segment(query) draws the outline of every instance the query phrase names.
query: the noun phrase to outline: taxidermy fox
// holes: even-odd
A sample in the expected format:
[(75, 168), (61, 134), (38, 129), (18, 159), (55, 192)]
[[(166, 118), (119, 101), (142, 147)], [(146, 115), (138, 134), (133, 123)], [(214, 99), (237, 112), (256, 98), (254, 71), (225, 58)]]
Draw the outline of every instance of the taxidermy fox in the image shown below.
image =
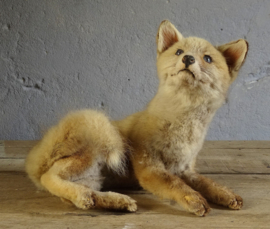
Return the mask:
[(204, 216), (211, 210), (206, 200), (234, 209), (240, 209), (243, 204), (242, 198), (226, 188), (195, 172), (195, 166), (196, 156), (202, 147), (209, 124), (218, 108), (222, 105), (225, 99), (227, 90), (236, 77), (246, 57), (248, 49), (248, 43), (242, 39), (215, 47), (205, 40), (195, 37), (184, 38), (178, 30), (168, 21), (163, 21), (160, 25), (156, 38), (157, 46), (157, 65), (159, 84), (157, 93), (144, 111), (133, 114), (120, 121), (111, 121), (101, 112), (90, 110), (85, 110), (72, 113), (68, 115), (57, 125), (51, 128), (44, 137), (30, 152), (26, 161), (26, 171), (34, 183), (39, 187), (82, 209), (100, 208), (126, 210), (132, 212), (137, 210), (136, 201), (125, 195), (113, 192), (100, 192), (101, 188), (105, 185), (107, 179), (112, 173), (115, 180), (109, 179), (111, 183), (118, 184), (123, 182), (121, 175), (125, 170), (129, 170), (127, 180), (137, 182), (145, 189), (162, 198), (168, 198), (174, 200), (188, 211), (200, 216)]

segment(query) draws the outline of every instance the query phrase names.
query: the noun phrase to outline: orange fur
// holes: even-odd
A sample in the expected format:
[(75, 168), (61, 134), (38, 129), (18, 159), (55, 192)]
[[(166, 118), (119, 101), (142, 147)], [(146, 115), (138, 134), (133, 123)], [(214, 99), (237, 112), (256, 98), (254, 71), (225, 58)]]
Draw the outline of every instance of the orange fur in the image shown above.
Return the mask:
[[(100, 192), (100, 189), (108, 184), (129, 186), (133, 183), (139, 182), (142, 187), (163, 198), (173, 199), (189, 211), (199, 216), (204, 216), (211, 210), (206, 200), (235, 209), (240, 209), (243, 203), (242, 198), (226, 188), (195, 172), (195, 165), (196, 157), (202, 146), (209, 124), (218, 108), (223, 104), (229, 86), (235, 78), (246, 57), (248, 46), (245, 40), (240, 40), (216, 47), (203, 39), (194, 37), (184, 38), (178, 30), (168, 21), (163, 21), (159, 28), (157, 36), (157, 63), (158, 75), (160, 83), (157, 93), (145, 110), (131, 115), (120, 121), (111, 121), (103, 114), (97, 111), (87, 110), (71, 113), (56, 126), (51, 128), (41, 141), (29, 154), (26, 161), (26, 170), (29, 176), (38, 187), (46, 190), (59, 197), (64, 201), (71, 203), (82, 209), (97, 208), (104, 208), (125, 210), (133, 212), (137, 209), (136, 201), (125, 195), (111, 192)], [(185, 63), (186, 56), (191, 56), (195, 60), (190, 64)], [(212, 61), (207, 62), (204, 56), (210, 56)], [(126, 175), (122, 174), (126, 167), (129, 170)]]

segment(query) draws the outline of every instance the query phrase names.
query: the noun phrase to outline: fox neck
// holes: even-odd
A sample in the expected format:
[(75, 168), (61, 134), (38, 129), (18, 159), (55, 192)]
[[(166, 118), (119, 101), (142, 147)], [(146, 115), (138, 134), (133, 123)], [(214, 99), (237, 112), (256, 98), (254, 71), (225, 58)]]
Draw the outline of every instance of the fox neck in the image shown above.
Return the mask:
[(151, 101), (148, 106), (147, 110), (149, 113), (158, 117), (172, 122), (179, 119), (186, 117), (193, 117), (199, 119), (206, 124), (210, 122), (216, 111), (222, 104), (224, 100), (223, 96), (220, 96), (220, 98), (212, 99), (202, 93), (195, 90), (191, 91), (186, 88), (181, 89), (173, 87), (165, 86), (160, 84), (156, 95)]

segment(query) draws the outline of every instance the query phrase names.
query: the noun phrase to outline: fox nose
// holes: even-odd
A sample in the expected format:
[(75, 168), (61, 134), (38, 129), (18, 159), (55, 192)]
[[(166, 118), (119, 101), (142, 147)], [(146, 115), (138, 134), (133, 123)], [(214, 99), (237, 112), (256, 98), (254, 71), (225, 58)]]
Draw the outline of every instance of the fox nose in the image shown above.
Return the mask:
[(188, 66), (190, 65), (194, 63), (195, 63), (195, 58), (193, 56), (189, 55), (185, 55), (182, 60), (182, 61), (185, 65), (186, 68), (190, 67)]

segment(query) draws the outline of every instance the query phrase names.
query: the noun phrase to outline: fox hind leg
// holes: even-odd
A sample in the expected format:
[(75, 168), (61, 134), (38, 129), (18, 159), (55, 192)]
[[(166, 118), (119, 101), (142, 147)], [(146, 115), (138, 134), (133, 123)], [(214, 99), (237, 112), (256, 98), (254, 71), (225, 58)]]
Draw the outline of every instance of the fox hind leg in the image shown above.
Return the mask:
[(94, 207), (94, 202), (92, 197), (93, 191), (88, 187), (84, 185), (72, 182), (72, 176), (76, 175), (76, 171), (72, 171), (72, 167), (76, 164), (78, 165), (78, 161), (76, 157), (67, 157), (69, 158), (62, 159), (54, 163), (52, 167), (44, 174), (41, 177), (41, 183), (48, 191), (64, 200), (71, 202), (79, 208), (83, 209), (87, 209), (93, 207)]
[(76, 154), (67, 158), (61, 159), (54, 164), (41, 178), (41, 184), (51, 193), (59, 197), (65, 202), (72, 202), (77, 207), (83, 209), (98, 208), (122, 210), (133, 212), (137, 210), (136, 201), (125, 195), (113, 192), (101, 192), (99, 191), (102, 185), (102, 179), (100, 175), (101, 165), (102, 163), (97, 160), (92, 162), (92, 160), (87, 154), (77, 155)]

